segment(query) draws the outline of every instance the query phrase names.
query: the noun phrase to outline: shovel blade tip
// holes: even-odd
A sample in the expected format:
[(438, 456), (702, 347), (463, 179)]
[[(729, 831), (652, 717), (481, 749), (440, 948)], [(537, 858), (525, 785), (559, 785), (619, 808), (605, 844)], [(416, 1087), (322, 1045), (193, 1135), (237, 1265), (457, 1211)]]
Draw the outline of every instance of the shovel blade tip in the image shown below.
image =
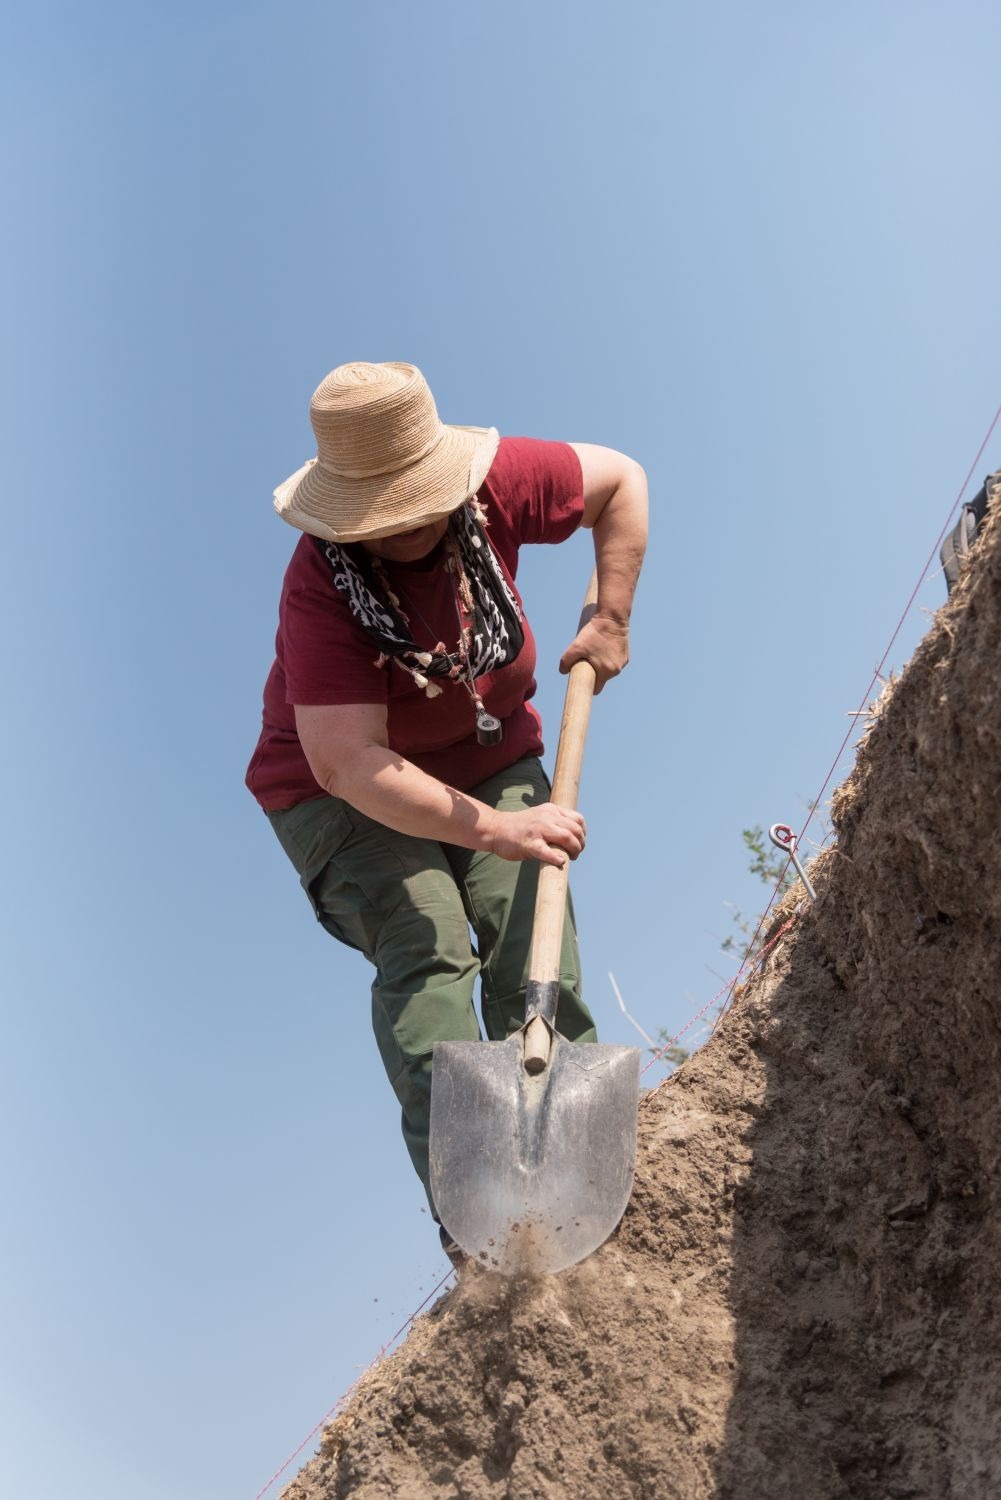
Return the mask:
[(529, 1076), (523, 1065), (520, 1033), (501, 1043), (438, 1043), (434, 1054), (431, 1121), (431, 1189), (439, 1216), (462, 1249), (485, 1269), (508, 1275), (553, 1273), (585, 1259), (609, 1237), (622, 1217), (631, 1191), (635, 1154), (639, 1064), (639, 1049), (574, 1043), (556, 1035), (549, 1065), (541, 1075)]

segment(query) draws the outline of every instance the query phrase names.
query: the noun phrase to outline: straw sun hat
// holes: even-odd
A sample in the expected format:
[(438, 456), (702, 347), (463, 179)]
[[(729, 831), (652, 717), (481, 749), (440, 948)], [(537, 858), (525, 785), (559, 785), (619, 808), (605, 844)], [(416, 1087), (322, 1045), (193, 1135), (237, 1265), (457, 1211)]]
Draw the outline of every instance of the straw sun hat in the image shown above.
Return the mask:
[(417, 528), (451, 513), (479, 489), (496, 453), (500, 435), (496, 429), (447, 425), (440, 421), (432, 394), (421, 372), (410, 363), (344, 363), (327, 375), (312, 396), (310, 412), (318, 453), (274, 491), (274, 507), (284, 521), (312, 535), (339, 543), (373, 539)]

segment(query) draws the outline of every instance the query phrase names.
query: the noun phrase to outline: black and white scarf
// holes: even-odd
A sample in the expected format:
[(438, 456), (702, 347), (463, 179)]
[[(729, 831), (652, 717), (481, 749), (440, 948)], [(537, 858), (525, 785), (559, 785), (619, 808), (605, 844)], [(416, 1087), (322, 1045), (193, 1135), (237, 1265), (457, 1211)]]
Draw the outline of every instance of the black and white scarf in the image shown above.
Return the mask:
[(485, 513), (475, 496), (452, 514), (445, 537), (446, 563), (452, 573), (457, 599), (462, 601), (467, 617), (456, 651), (419, 649), (413, 638), (410, 623), (397, 596), (392, 592), (380, 563), (359, 544), (339, 544), (317, 539), (318, 545), (331, 566), (334, 585), (346, 599), (355, 620), (379, 648), (378, 667), (395, 660), (431, 698), (441, 693), (435, 677), (467, 682), (515, 661), (524, 642), (521, 611), (485, 531)]

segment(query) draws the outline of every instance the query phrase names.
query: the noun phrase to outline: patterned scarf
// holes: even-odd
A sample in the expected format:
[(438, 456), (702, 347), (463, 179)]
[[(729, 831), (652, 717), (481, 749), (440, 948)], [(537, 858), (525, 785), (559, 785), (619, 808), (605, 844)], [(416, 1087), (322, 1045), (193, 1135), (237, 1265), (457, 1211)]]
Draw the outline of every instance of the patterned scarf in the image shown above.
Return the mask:
[(331, 566), (334, 585), (346, 599), (355, 620), (379, 648), (378, 668), (394, 659), (431, 698), (442, 692), (434, 677), (463, 682), (479, 701), (469, 681), (513, 662), (524, 644), (521, 611), (485, 532), (486, 514), (475, 496), (452, 514), (445, 537), (446, 565), (451, 573), (456, 596), (466, 614), (457, 649), (449, 652), (440, 641), (434, 650), (421, 650), (413, 639), (409, 620), (391, 589), (380, 561), (358, 544), (339, 544), (315, 539)]

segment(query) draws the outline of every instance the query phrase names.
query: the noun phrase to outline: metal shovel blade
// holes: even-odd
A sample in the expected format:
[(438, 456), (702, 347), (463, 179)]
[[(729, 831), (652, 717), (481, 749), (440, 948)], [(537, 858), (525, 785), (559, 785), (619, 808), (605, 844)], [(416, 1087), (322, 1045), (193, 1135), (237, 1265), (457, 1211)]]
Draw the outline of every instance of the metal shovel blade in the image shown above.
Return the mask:
[(601, 1044), (574, 1044), (554, 1032), (549, 1065), (533, 1077), (524, 1068), (522, 1031), (501, 1042), (439, 1042), (434, 1047), (430, 1131), (430, 1176), (432, 1193), (440, 1219), (462, 1249), (486, 1269), (503, 1274), (553, 1273), (578, 1262), (598, 1248), (616, 1227), (628, 1203), (634, 1173), (639, 1083), (639, 1049)]

